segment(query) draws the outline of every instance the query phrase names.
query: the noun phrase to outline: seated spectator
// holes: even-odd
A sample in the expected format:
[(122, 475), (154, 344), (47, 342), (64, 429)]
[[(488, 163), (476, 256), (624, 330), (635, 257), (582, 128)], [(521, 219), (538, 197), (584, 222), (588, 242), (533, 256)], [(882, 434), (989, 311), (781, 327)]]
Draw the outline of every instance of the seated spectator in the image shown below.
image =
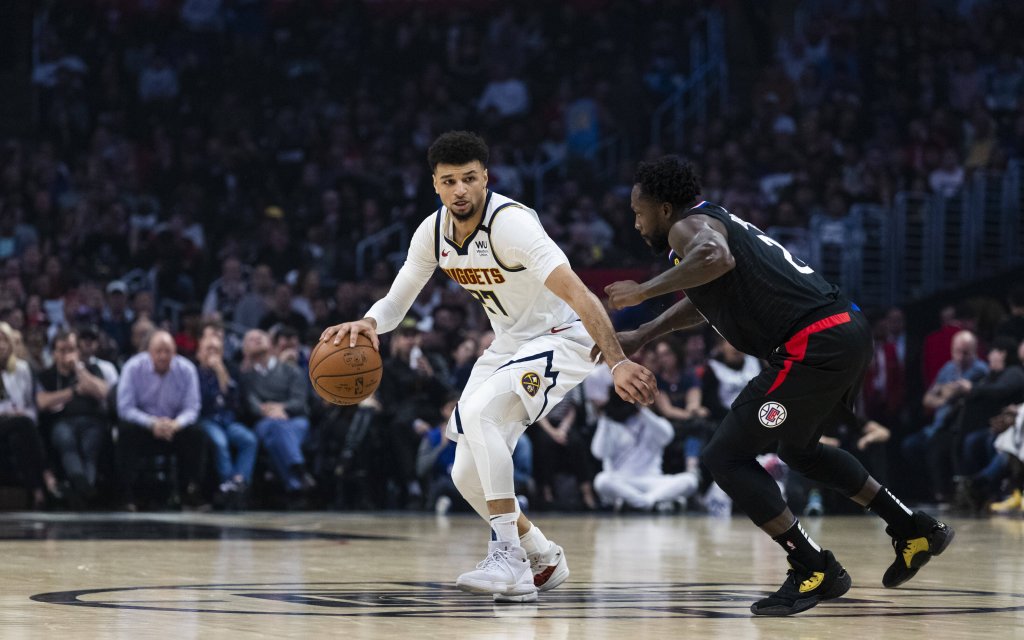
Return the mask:
[(128, 305), (128, 288), (125, 282), (117, 279), (109, 283), (106, 288), (106, 306), (102, 314), (101, 327), (117, 344), (119, 353), (132, 353), (132, 326), (135, 320), (135, 315)]
[(289, 506), (295, 506), (305, 501), (302, 493), (311, 490), (316, 484), (307, 470), (302, 445), (309, 431), (308, 409), (308, 381), (305, 374), (292, 364), (280, 361), (272, 356), (269, 336), (263, 330), (249, 330), (243, 340), (243, 367), (241, 378), (244, 402), (247, 410), (256, 417), (255, 432), (269, 454), (272, 468), (289, 495)]
[(276, 325), (284, 325), (292, 327), (301, 335), (306, 335), (309, 325), (307, 318), (293, 308), (292, 287), (285, 283), (275, 285), (271, 307), (260, 319), (258, 327), (266, 332)]
[(269, 311), (274, 291), (274, 280), (271, 268), (265, 264), (258, 264), (253, 269), (250, 278), (250, 290), (241, 297), (234, 310), (233, 316), (223, 316), (224, 321), (232, 320), (246, 329), (256, 328), (265, 314)]
[(1006, 406), (1024, 403), (1024, 370), (1017, 355), (1018, 344), (1009, 336), (999, 336), (993, 342), (988, 354), (988, 373), (976, 382), (967, 379), (958, 381), (963, 393), (961, 405), (958, 409), (954, 424), (956, 431), (955, 446), (962, 447), (960, 454), (956, 460), (955, 471), (960, 480), (961, 494), (957, 497), (961, 507), (973, 510), (979, 509), (995, 487), (973, 482), (971, 478), (977, 474), (982, 474), (992, 464), (999, 465), (994, 444), (996, 435), (991, 429), (991, 421), (999, 416)]
[(203, 302), (202, 309), (202, 315), (208, 316), (215, 312), (223, 319), (232, 319), (239, 304), (248, 292), (248, 286), (243, 275), (242, 262), (235, 257), (231, 256), (224, 259), (222, 266), (221, 277), (211, 283)]
[(623, 503), (640, 510), (656, 508), (660, 511), (674, 511), (674, 502), (692, 495), (697, 491), (699, 480), (696, 473), (690, 472), (667, 475), (662, 472), (662, 457), (664, 449), (673, 438), (673, 429), (669, 422), (646, 408), (638, 408), (622, 400), (615, 394), (610, 394), (591, 445), (592, 454), (603, 462), (603, 470), (595, 476), (594, 487), (602, 502), (611, 503), (620, 508)]
[(117, 391), (117, 407), (120, 420), (117, 447), (123, 505), (126, 510), (136, 510), (134, 489), (141, 469), (143, 457), (160, 453), (176, 453), (181, 477), (185, 485), (183, 504), (190, 507), (200, 507), (203, 503), (200, 490), (205, 459), (205, 434), (197, 422), (201, 406), (197, 369), (189, 360), (176, 354), (173, 338), (168, 332), (160, 330), (153, 333), (143, 351), (131, 357), (124, 365)]
[(388, 459), (388, 475), (398, 487), (397, 501), (403, 506), (417, 506), (423, 496), (416, 475), (415, 459), (421, 437), (437, 419), (441, 403), (452, 392), (438, 372), (432, 355), (421, 350), (422, 335), (413, 316), (407, 316), (390, 335), (389, 354), (383, 365), (388, 374), (382, 380), (378, 396), (384, 411), (380, 436)]
[(710, 424), (705, 420), (709, 415), (708, 409), (703, 406), (701, 382), (686, 365), (686, 356), (681, 345), (674, 337), (659, 339), (653, 346), (657, 365), (655, 372), (660, 393), (656, 396), (654, 408), (659, 415), (669, 420), (674, 428), (674, 437), (665, 454), (666, 472), (682, 471), (696, 471), (699, 467), (699, 453), (711, 435)]
[(109, 387), (97, 365), (85, 363), (78, 349), (76, 333), (61, 330), (53, 339), (54, 365), (37, 376), (40, 387), (35, 396), (38, 408), (51, 422), (50, 439), (60, 459), (70, 487), (67, 497), (72, 507), (78, 509), (91, 505), (95, 497), (98, 462), (103, 445), (110, 431), (106, 403)]
[[(213, 332), (207, 332), (200, 341), (197, 355), (201, 405), (199, 422), (212, 444), (218, 475), (220, 494), (228, 501), (242, 504), (251, 481), (258, 450), (258, 442), (254, 433), (238, 420), (240, 394), (238, 385), (224, 360), (222, 339)], [(233, 460), (231, 455), (232, 449), (236, 452)]]
[(933, 384), (924, 395), (922, 402), (925, 409), (934, 412), (932, 422), (903, 440), (901, 448), (904, 459), (914, 471), (913, 475), (925, 479), (928, 483), (929, 498), (942, 502), (948, 501), (952, 480), (951, 449), (952, 445), (952, 431), (949, 419), (958, 399), (966, 392), (960, 381), (964, 379), (979, 380), (989, 371), (987, 365), (977, 357), (977, 338), (970, 331), (960, 331), (954, 335), (951, 348), (951, 358), (939, 371)]
[(557, 405), (528, 432), (533, 449), (536, 463), (535, 480), (540, 498), (546, 506), (566, 507), (562, 500), (570, 496), (556, 496), (557, 475), (570, 474), (575, 481), (585, 508), (592, 510), (597, 508), (592, 482), (593, 475), (592, 462), (589, 454), (590, 438), (583, 431), (585, 420), (584, 400), (582, 387), (576, 387), (566, 394), (562, 401)]
[(461, 496), (451, 478), (451, 471), (455, 456), (455, 443), (445, 437), (445, 431), (458, 399), (450, 397), (441, 408), (439, 420), (423, 433), (416, 459), (416, 472), (425, 490), (426, 498), (425, 505), (426, 509), (433, 509), (439, 514), (444, 515), (454, 506), (459, 511), (469, 511), (469, 506)]
[(1024, 404), (1007, 406), (992, 422), (992, 431), (997, 434), (995, 442), (999, 463), (997, 473), (983, 477), (993, 485), (999, 476), (1004, 474), (1008, 476), (1009, 484), (1008, 496), (1003, 500), (991, 504), (989, 508), (992, 513), (1003, 514), (1014, 514), (1024, 510), (1024, 500), (1021, 493), (1024, 488)]
[(113, 363), (98, 356), (100, 345), (100, 330), (95, 325), (85, 325), (76, 334), (79, 360), (88, 365), (97, 367), (101, 373), (108, 386), (112, 388), (118, 382), (119, 374), (117, 368)]
[(37, 412), (33, 395), (33, 378), (27, 362), (16, 357), (14, 350), (14, 340), (11, 328), (6, 323), (0, 322), (0, 464), (14, 463), (24, 487), (31, 493), (32, 508), (40, 509), (46, 506), (46, 495), (44, 491), (44, 477), (45, 463), (44, 450), (37, 428)]

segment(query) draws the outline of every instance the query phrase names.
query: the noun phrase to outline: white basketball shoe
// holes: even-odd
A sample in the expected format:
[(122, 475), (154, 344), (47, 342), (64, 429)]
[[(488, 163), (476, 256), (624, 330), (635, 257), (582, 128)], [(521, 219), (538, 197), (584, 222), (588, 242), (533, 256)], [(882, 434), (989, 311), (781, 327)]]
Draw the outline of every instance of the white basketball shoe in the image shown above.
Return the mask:
[(477, 565), (475, 570), (460, 575), (456, 581), (456, 587), (469, 593), (490, 594), (502, 597), (504, 602), (536, 602), (538, 589), (534, 584), (534, 578), (530, 562), (524, 549), (518, 545), (513, 546), (508, 543), (490, 541), (487, 557)]
[[(545, 552), (528, 554), (534, 586), (539, 591), (547, 591), (553, 589), (563, 583), (569, 577), (570, 573), (563, 548), (553, 542), (549, 542), (549, 547)], [(496, 594), (493, 599), (497, 602), (519, 602), (523, 601), (508, 596)]]

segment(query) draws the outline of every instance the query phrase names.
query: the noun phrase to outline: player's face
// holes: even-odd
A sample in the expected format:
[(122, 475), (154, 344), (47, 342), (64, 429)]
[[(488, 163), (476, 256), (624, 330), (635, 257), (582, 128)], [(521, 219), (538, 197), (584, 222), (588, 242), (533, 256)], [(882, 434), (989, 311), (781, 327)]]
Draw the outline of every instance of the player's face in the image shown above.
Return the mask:
[(631, 193), (631, 207), (635, 215), (635, 227), (649, 246), (655, 251), (661, 253), (668, 250), (668, 216), (671, 212), (671, 207), (665, 203), (658, 203), (654, 199), (643, 196), (640, 184), (635, 184)]
[(486, 188), (488, 176), (486, 168), (478, 160), (463, 165), (438, 164), (433, 175), (434, 190), (440, 197), (443, 203), (458, 221), (468, 221), (482, 211), (486, 195)]

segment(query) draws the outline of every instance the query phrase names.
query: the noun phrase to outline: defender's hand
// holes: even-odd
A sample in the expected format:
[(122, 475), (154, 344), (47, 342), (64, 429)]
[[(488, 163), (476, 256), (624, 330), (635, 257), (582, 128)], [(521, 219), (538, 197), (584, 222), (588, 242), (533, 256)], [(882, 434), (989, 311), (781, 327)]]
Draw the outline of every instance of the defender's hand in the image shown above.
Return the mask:
[[(643, 338), (637, 330), (617, 332), (616, 337), (621, 346), (623, 353), (628, 357), (638, 351), (645, 343)], [(590, 357), (592, 362), (600, 362), (605, 359), (599, 347), (596, 345), (591, 349)], [(607, 363), (610, 367), (615, 363)]]
[(357, 337), (360, 333), (366, 335), (374, 348), (379, 351), (379, 339), (376, 330), (376, 321), (364, 319), (332, 326), (325, 329), (320, 338), (321, 341), (326, 342), (331, 341), (332, 337), (334, 346), (340, 345), (343, 340), (348, 336), (349, 342), (349, 346), (353, 347), (356, 345)]
[(657, 393), (657, 384), (654, 375), (646, 368), (628, 359), (615, 367), (613, 378), (616, 392), (623, 400), (634, 403), (638, 403), (646, 406), (652, 404)]
[(643, 293), (641, 285), (636, 282), (631, 280), (612, 283), (605, 288), (605, 292), (608, 296), (610, 306), (614, 309), (621, 309), (639, 304), (646, 299)]

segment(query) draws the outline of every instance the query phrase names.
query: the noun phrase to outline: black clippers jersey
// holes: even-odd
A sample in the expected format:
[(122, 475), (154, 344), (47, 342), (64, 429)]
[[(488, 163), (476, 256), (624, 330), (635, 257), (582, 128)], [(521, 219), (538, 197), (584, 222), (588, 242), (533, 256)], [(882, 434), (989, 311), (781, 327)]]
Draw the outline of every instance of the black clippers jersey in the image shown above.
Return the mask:
[[(686, 295), (712, 326), (738, 350), (765, 359), (797, 329), (797, 322), (812, 315), (816, 310), (831, 306), (841, 298), (838, 287), (828, 282), (755, 226), (731, 214), (722, 207), (705, 201), (682, 214), (681, 219), (697, 214), (707, 215), (721, 222), (728, 232), (728, 245), (735, 260), (735, 269), (706, 284), (686, 290)], [(669, 255), (675, 265), (679, 263), (678, 258), (674, 252)]]

